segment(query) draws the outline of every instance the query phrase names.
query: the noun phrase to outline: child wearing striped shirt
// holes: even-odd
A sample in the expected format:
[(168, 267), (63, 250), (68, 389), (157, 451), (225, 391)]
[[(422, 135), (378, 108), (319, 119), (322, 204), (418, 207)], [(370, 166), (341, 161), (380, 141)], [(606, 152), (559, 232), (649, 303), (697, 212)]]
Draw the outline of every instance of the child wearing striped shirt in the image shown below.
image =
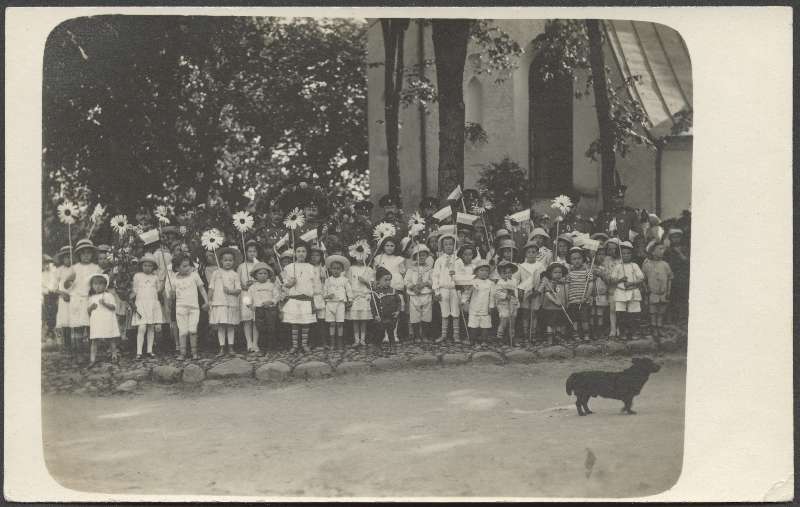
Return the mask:
[(574, 247), (569, 250), (568, 256), (570, 263), (570, 269), (567, 275), (567, 294), (568, 304), (567, 311), (574, 323), (578, 339), (587, 341), (594, 338), (590, 323), (591, 319), (590, 304), (591, 295), (588, 290), (588, 285), (593, 279), (593, 274), (585, 264), (585, 252), (579, 247)]

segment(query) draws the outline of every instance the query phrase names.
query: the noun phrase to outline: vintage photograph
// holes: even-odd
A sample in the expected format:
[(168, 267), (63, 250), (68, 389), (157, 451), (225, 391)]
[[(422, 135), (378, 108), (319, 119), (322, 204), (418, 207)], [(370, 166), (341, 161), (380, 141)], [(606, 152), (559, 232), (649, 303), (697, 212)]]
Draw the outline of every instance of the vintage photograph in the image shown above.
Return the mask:
[(691, 57), (681, 33), (659, 22), (600, 19), (337, 18), (145, 15), (117, 15), (68, 18), (50, 33), (44, 49), (42, 95), (42, 440), (47, 471), (58, 484), (71, 490), (106, 494), (368, 498), (634, 498), (664, 493), (677, 482), (683, 467), (692, 217), (693, 86)]

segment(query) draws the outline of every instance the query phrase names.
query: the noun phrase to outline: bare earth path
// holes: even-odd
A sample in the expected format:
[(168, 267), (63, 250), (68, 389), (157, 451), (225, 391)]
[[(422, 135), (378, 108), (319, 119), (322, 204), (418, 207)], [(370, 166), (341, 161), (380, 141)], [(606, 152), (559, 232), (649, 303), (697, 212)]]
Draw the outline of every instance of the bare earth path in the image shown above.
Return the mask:
[(670, 489), (680, 474), (683, 450), (685, 360), (680, 356), (661, 358), (663, 369), (652, 377), (634, 404), (638, 416), (619, 415), (620, 402), (594, 398), (590, 403), (596, 414), (580, 418), (563, 388), (568, 373), (582, 369), (622, 369), (630, 359), (591, 358), (530, 365), (476, 365), (430, 370), (412, 370), (294, 383), (282, 386), (222, 386), (209, 392), (186, 392), (160, 387), (139, 396), (96, 398), (62, 395), (43, 396), (45, 456), (52, 475), (65, 487), (86, 491), (140, 494), (187, 494), (285, 496), (489, 496), (512, 497), (553, 496), (646, 496)]

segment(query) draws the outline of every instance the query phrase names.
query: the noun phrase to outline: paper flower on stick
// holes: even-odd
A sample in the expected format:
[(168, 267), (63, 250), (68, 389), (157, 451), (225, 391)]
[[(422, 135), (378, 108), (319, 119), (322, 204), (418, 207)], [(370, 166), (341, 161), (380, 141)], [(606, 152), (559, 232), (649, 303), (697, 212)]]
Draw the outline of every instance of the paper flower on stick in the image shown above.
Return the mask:
[(478, 215), (483, 215), (494, 207), (493, 203), (488, 199), (483, 197), (480, 204), (475, 205), (472, 209), (472, 213)]
[(424, 218), (417, 212), (413, 214), (408, 223), (409, 227), (409, 236), (415, 237), (421, 233), (424, 229), (426, 224)]
[(68, 225), (74, 224), (78, 216), (79, 212), (78, 208), (75, 204), (70, 201), (65, 201), (57, 207), (58, 213), (59, 218), (62, 223)]
[(144, 227), (140, 224), (138, 224), (132, 227), (136, 235), (141, 235), (144, 231)]
[(125, 234), (125, 233), (128, 228), (128, 223), (126, 215), (117, 215), (112, 217), (110, 221), (110, 226), (115, 232), (121, 236)]
[(375, 240), (379, 243), (388, 238), (392, 237), (396, 234), (396, 230), (395, 226), (386, 222), (382, 222), (375, 226), (373, 233)]
[(155, 211), (155, 215), (158, 220), (160, 224), (166, 225), (170, 223), (168, 216), (169, 212), (166, 206), (162, 205), (157, 206)]
[(355, 260), (361, 262), (366, 262), (370, 255), (371, 251), (368, 241), (362, 239), (358, 241), (349, 247), (349, 255)]
[(552, 202), (551, 207), (558, 210), (562, 215), (566, 215), (571, 209), (573, 205), (571, 199), (567, 196), (562, 194), (554, 198)]
[(96, 223), (94, 224), (101, 222), (106, 210), (105, 207), (98, 203), (95, 207), (90, 217), (91, 222)]
[(235, 228), (241, 233), (245, 233), (252, 229), (254, 224), (254, 220), (251, 214), (246, 211), (241, 211), (233, 214), (233, 223)]
[(285, 227), (291, 230), (295, 230), (301, 227), (305, 224), (305, 218), (303, 212), (298, 208), (294, 208), (287, 216), (284, 222)]
[(211, 229), (204, 232), (201, 237), (201, 241), (202, 245), (205, 249), (210, 251), (214, 251), (222, 245), (224, 238), (222, 234), (219, 230), (215, 229)]

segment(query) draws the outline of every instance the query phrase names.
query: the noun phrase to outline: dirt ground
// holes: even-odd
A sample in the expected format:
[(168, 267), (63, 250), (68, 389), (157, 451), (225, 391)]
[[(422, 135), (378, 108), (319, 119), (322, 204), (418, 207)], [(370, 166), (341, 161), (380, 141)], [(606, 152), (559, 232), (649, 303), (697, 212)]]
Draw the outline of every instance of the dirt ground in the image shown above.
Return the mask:
[(43, 402), (44, 449), (48, 468), (58, 483), (75, 490), (116, 493), (287, 496), (366, 496), (623, 497), (651, 495), (668, 489), (677, 481), (682, 465), (684, 421), (685, 358), (664, 357), (661, 371), (653, 376), (633, 404), (639, 415), (620, 415), (621, 402), (594, 398), (589, 404), (596, 414), (579, 418), (563, 384), (570, 371), (585, 369), (622, 369), (630, 359), (593, 358), (529, 365), (475, 365), (427, 370), (407, 370), (270, 386), (254, 385), (225, 386), (189, 392), (173, 388), (156, 388), (138, 396), (95, 398), (66, 395), (44, 395)]

